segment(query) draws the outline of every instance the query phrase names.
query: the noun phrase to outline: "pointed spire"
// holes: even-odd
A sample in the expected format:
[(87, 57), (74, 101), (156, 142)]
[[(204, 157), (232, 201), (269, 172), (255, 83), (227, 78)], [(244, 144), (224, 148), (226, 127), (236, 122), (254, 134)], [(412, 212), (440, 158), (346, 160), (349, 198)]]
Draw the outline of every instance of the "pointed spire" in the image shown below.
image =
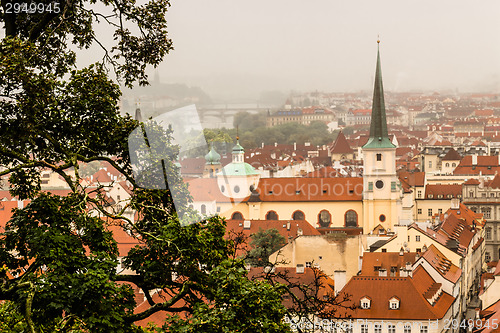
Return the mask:
[(135, 113), (135, 120), (140, 121), (138, 122), (142, 122), (142, 114), (140, 108), (137, 106)]
[(370, 131), (370, 136), (368, 142), (362, 148), (394, 148), (395, 146), (390, 140), (388, 136), (384, 96), (380, 60), (380, 55), (379, 48), (380, 40), (377, 40), (377, 60), (375, 77), (373, 98)]

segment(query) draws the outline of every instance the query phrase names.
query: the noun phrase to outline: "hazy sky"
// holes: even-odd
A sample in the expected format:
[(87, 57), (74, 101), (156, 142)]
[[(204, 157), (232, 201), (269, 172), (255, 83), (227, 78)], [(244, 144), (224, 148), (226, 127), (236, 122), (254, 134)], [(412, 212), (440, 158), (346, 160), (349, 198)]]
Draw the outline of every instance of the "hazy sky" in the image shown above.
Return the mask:
[(173, 0), (167, 17), (170, 35), (175, 47), (158, 70), (162, 82), (177, 82), (200, 86), (207, 92), (216, 96), (247, 95), (257, 94), (263, 90), (311, 90), (342, 91), (371, 90), (376, 61), (377, 35), (381, 38), (380, 48), (385, 89), (394, 91), (458, 89), (462, 92), (474, 90), (500, 91), (500, 0), (467, 1), (461, 0), (387, 0), (340, 1), (330, 0)]

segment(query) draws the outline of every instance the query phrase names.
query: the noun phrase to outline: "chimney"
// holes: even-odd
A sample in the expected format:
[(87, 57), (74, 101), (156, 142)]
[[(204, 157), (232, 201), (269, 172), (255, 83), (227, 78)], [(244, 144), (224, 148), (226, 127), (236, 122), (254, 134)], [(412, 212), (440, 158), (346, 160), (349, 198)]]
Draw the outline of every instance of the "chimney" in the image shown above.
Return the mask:
[(244, 220), (243, 228), (246, 229), (250, 229), (251, 225), (251, 220)]
[(475, 319), (480, 319), (480, 308), (475, 308)]
[(278, 144), (276, 143), (278, 142), (275, 142), (275, 146), (276, 148)]
[(303, 230), (300, 228), (298, 228), (297, 231), (297, 236), (302, 236), (303, 234)]
[(291, 224), (289, 220), (286, 225), (287, 229), (287, 231), (290, 231), (291, 227)]
[(294, 151), (296, 151), (297, 147), (297, 145), (295, 141), (294, 143)]
[(346, 271), (344, 270), (337, 270), (335, 271), (334, 272), (334, 290), (336, 296), (342, 289), (343, 289), (346, 284)]
[(382, 277), (386, 277), (387, 275), (387, 270), (383, 268), (382, 268), (377, 272), (379, 272), (379, 276)]
[(303, 274), (304, 272), (304, 264), (297, 264), (296, 267), (296, 273), (299, 274)]
[(404, 254), (404, 249), (405, 248), (401, 247), (399, 253), (400, 256), (403, 256)]
[(472, 155), (472, 165), (475, 166), (477, 165), (477, 155)]
[(261, 143), (261, 148), (264, 148), (264, 142)]

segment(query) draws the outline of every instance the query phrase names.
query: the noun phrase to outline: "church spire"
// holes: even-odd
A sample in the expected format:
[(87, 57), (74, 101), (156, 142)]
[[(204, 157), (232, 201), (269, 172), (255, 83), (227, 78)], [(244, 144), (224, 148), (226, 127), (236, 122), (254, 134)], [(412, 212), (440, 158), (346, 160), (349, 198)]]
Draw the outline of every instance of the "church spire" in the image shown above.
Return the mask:
[(394, 148), (395, 146), (390, 140), (388, 136), (384, 96), (382, 79), (379, 48), (380, 40), (377, 40), (377, 60), (372, 107), (370, 131), (370, 136), (368, 142), (362, 148)]

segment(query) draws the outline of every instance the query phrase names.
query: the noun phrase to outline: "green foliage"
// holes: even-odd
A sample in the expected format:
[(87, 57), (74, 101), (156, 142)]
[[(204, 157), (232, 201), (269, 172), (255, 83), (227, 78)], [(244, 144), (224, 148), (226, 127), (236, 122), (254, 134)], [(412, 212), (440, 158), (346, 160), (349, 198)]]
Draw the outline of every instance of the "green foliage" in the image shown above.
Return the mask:
[[(336, 139), (336, 134), (329, 132), (326, 124), (320, 121), (314, 121), (309, 125), (304, 125), (297, 123), (288, 123), (268, 128), (265, 124), (261, 125), (261, 120), (250, 121), (249, 117), (256, 117), (255, 115), (239, 113), (235, 119), (235, 125), (241, 121), (239, 131), (240, 143), (244, 148), (249, 149), (260, 147), (262, 143), (267, 145), (282, 144), (291, 144), (295, 143), (302, 144), (309, 141), (313, 146), (328, 144), (332, 143)], [(216, 130), (205, 130), (209, 132), (212, 131), (218, 131), (218, 133), (225, 133), (230, 137), (236, 137), (236, 129), (220, 129)]]
[(259, 227), (259, 231), (251, 236), (251, 240), (250, 244), (252, 248), (247, 255), (246, 261), (254, 266), (260, 267), (264, 267), (270, 264), (269, 260), (269, 256), (273, 253), (280, 249), (282, 246), (286, 244), (286, 239), (281, 235), (277, 229), (273, 228), (264, 230)]
[(266, 127), (266, 115), (263, 113), (259, 113), (255, 114), (244, 111), (235, 114), (233, 122), (234, 128), (238, 127), (242, 131), (250, 131), (259, 127)]
[(207, 283), (213, 286), (213, 292), (210, 297), (210, 305), (203, 303), (198, 303), (194, 308), (194, 317), (184, 320), (176, 316), (171, 317), (164, 327), (165, 332), (204, 332), (209, 333), (232, 332), (246, 332), (250, 333), (259, 332), (291, 332), (289, 327), (282, 320), (286, 312), (281, 299), (282, 291), (276, 292), (280, 285), (272, 286), (266, 282), (260, 281), (251, 281), (246, 277), (247, 273), (241, 262), (225, 260), (215, 269), (210, 272)]
[[(145, 155), (133, 156), (139, 162), (134, 166), (147, 178), (168, 175), (168, 185), (155, 189), (141, 188), (134, 177), (127, 138), (140, 125), (129, 116), (120, 116), (118, 106), (121, 93), (118, 84), (109, 78), (111, 67), (121, 82), (128, 86), (147, 83), (146, 65), (157, 65), (172, 46), (166, 30), (165, 14), (169, 5), (168, 0), (152, 0), (140, 5), (131, 0), (107, 1), (78, 1), (61, 2), (61, 13), (10, 14), (5, 11), (6, 1), (2, 1), (0, 15), (5, 28), (5, 37), (0, 42), (0, 96), (0, 176), (9, 175), (11, 194), (31, 201), (23, 208), (15, 209), (0, 238), (0, 301), (6, 301), (0, 308), (0, 329), (9, 332), (154, 332), (155, 328), (140, 329), (133, 324), (161, 310), (170, 313), (186, 312), (189, 322), (210, 329), (222, 324), (225, 332), (237, 330), (235, 325), (252, 328), (261, 324), (261, 331), (287, 332), (281, 321), (284, 314), (279, 288), (260, 282), (248, 281), (241, 263), (229, 259), (234, 257), (233, 242), (225, 239), (225, 221), (218, 217), (183, 227), (178, 219), (180, 215), (197, 218), (188, 207), (190, 198), (185, 185), (172, 164), (179, 149), (171, 144), (171, 131), (153, 124), (151, 129), (158, 135), (151, 148), (158, 154), (146, 161)], [(89, 164), (106, 162), (132, 184), (132, 196), (119, 212), (108, 205), (105, 186), (83, 188), (82, 176), (89, 174)], [(124, 255), (122, 264), (135, 274), (117, 274), (118, 250), (111, 228), (126, 232), (140, 244)], [(41, 190), (40, 173), (43, 169), (56, 173), (67, 183), (70, 194), (64, 197), (45, 193)], [(104, 61), (77, 69), (73, 46), (88, 48), (93, 44), (103, 48)], [(150, 298), (151, 308), (134, 314), (136, 305), (132, 286), (141, 289), (148, 298), (150, 291), (161, 290), (171, 298), (155, 302)], [(94, 24), (98, 20), (114, 31), (115, 44), (107, 48), (96, 39)], [(208, 139), (232, 141), (223, 131)], [(174, 318), (170, 323), (182, 328), (186, 321)], [(137, 213), (133, 222), (125, 212), (129, 208)], [(222, 311), (222, 305), (233, 304), (232, 311)], [(163, 174), (152, 173), (159, 163)], [(111, 16), (98, 12), (107, 6)], [(204, 319), (212, 315), (213, 321), (207, 324)], [(180, 205), (174, 207), (173, 196)]]

